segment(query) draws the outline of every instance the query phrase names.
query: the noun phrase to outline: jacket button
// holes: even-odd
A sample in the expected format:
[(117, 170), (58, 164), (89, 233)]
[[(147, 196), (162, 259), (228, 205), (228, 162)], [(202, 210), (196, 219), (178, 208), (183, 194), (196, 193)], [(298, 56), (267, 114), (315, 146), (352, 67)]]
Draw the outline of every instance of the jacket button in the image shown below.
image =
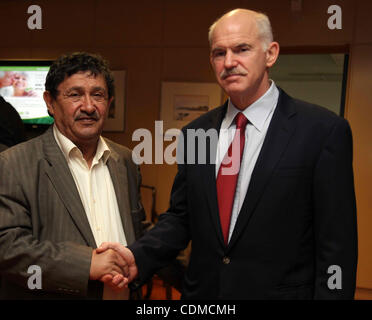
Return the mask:
[(225, 265), (226, 263), (226, 265), (230, 263), (230, 258), (228, 257), (223, 257), (223, 260), (222, 260)]

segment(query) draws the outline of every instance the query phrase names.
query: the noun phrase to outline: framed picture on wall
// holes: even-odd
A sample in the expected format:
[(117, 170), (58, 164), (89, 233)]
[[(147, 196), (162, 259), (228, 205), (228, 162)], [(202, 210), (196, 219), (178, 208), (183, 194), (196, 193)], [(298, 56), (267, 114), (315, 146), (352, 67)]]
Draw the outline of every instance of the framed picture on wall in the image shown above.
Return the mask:
[(107, 118), (104, 127), (104, 131), (108, 132), (113, 131), (124, 131), (124, 126), (125, 118), (124, 120), (125, 102), (125, 81), (126, 71), (122, 70), (112, 71), (114, 78), (115, 88), (114, 99), (110, 106)]
[(161, 109), (161, 120), (163, 120), (164, 132), (171, 128), (175, 128), (180, 129), (187, 124), (205, 113), (220, 105), (222, 98), (222, 91), (218, 84), (212, 83), (175, 82), (162, 82)]

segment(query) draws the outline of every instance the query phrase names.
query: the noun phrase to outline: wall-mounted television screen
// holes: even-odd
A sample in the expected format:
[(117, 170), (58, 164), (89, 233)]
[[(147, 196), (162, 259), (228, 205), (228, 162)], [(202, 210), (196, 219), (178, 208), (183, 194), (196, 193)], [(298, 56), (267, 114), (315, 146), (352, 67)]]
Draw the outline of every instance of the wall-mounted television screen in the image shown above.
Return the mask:
[(45, 90), (45, 79), (52, 61), (0, 61), (0, 95), (16, 109), (24, 123), (29, 124), (43, 124), (48, 125), (53, 123), (53, 118), (48, 115), (47, 108), (43, 98), (43, 93)]

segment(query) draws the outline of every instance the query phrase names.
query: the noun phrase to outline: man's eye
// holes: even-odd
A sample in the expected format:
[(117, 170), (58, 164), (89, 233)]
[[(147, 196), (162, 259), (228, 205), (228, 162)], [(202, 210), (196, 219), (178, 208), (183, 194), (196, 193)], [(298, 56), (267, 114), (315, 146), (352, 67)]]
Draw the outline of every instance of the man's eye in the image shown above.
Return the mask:
[(249, 48), (247, 47), (242, 47), (237, 50), (239, 52), (244, 52), (249, 51)]
[(222, 51), (218, 51), (214, 53), (214, 57), (219, 57), (224, 56), (225, 53)]
[(105, 94), (101, 92), (97, 92), (99, 93), (95, 93), (92, 95), (93, 99), (95, 99), (97, 101), (103, 101), (105, 98)]
[(80, 100), (82, 95), (76, 92), (70, 92), (72, 93), (68, 93), (66, 96), (73, 101), (78, 101)]

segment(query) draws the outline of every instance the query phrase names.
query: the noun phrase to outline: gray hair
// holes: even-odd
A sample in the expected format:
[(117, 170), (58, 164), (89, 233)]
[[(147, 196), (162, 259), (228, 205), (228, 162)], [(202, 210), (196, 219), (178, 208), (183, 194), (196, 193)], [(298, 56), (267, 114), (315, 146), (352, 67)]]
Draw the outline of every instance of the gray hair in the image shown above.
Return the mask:
[[(271, 42), (273, 42), (273, 34), (271, 24), (269, 19), (267, 15), (263, 13), (259, 12), (254, 12), (256, 13), (255, 18), (256, 24), (258, 31), (258, 36), (262, 43), (263, 52), (267, 50)], [(210, 47), (212, 44), (212, 36), (215, 28), (217, 24), (221, 19), (227, 15), (233, 13), (234, 11), (243, 10), (241, 9), (236, 9), (234, 10), (229, 12), (225, 14), (219, 18), (210, 26), (208, 36)]]

